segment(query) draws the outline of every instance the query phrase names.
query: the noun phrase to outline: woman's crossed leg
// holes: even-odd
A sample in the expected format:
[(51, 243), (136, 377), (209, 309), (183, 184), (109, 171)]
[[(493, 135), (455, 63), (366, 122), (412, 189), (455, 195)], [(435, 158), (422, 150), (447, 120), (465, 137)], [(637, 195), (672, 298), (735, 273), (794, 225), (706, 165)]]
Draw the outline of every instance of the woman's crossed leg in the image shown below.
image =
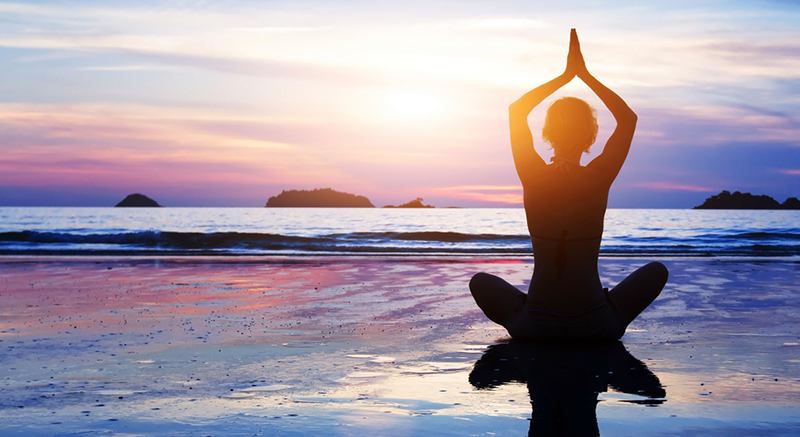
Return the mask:
[[(475, 274), (469, 284), (470, 290), (477, 304), (488, 318), (506, 328), (512, 337), (536, 338), (536, 334), (533, 325), (532, 317), (525, 308), (526, 294), (499, 277), (485, 273)], [(622, 336), (624, 329), (629, 324), (657, 298), (668, 280), (668, 270), (661, 262), (651, 262), (633, 272), (608, 293), (608, 300), (613, 309), (613, 313), (618, 320), (615, 327), (608, 327)]]

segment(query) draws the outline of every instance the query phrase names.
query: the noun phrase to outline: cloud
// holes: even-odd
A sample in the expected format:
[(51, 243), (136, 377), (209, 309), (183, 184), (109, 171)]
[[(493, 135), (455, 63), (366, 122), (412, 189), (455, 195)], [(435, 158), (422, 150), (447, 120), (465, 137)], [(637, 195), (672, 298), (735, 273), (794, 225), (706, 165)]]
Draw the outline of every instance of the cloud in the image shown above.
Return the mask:
[(129, 65), (107, 66), (96, 66), (84, 67), (78, 68), (78, 70), (89, 71), (142, 71), (165, 70), (170, 69), (169, 67), (160, 65), (146, 64), (139, 64), (135, 65)]
[(637, 109), (640, 117), (635, 141), (643, 140), (650, 144), (663, 146), (676, 145), (713, 146), (745, 142), (782, 143), (800, 147), (800, 118), (790, 111), (780, 108), (728, 103), (727, 105), (719, 104), (687, 104), (670, 107), (660, 107), (650, 106)]
[(770, 75), (784, 71), (788, 72), (800, 66), (800, 43), (788, 36), (785, 40), (777, 42), (769, 41), (759, 41), (755, 42), (738, 40), (713, 43), (703, 46), (704, 49), (717, 54), (736, 65), (749, 67), (744, 71), (745, 74), (758, 73)]
[(252, 27), (234, 28), (235, 31), (248, 32), (276, 33), (285, 33), (306, 32), (310, 32), (328, 29), (331, 27), (301, 27), (279, 26), (277, 27)]
[(289, 134), (283, 141), (271, 138), (265, 124), (279, 124), (285, 129), (293, 125), (299, 132), (309, 127), (301, 121), (238, 113), (223, 109), (199, 108), (173, 108), (124, 105), (77, 104), (73, 105), (37, 105), (3, 104), (0, 108), (0, 128), (5, 134), (5, 141), (0, 145), (2, 178), (6, 184), (27, 184), (94, 185), (131, 180), (152, 179), (164, 184), (178, 185), (189, 182), (207, 185), (220, 181), (252, 183), (335, 181), (347, 177), (344, 169), (333, 168), (326, 163), (326, 157), (335, 155), (336, 151), (320, 154), (309, 154), (307, 148), (292, 142)]
[(440, 196), (446, 196), (473, 201), (514, 205), (523, 205), (523, 200), (522, 187), (517, 185), (464, 185), (438, 188), (432, 188), (429, 190)]
[(459, 20), (448, 20), (437, 25), (449, 29), (467, 30), (514, 31), (528, 31), (536, 29), (548, 29), (553, 28), (552, 23), (542, 20), (527, 18), (494, 17), (490, 18), (465, 19)]
[(700, 186), (679, 184), (668, 182), (641, 182), (633, 184), (634, 187), (645, 188), (661, 191), (679, 191), (702, 192), (714, 192), (718, 189)]

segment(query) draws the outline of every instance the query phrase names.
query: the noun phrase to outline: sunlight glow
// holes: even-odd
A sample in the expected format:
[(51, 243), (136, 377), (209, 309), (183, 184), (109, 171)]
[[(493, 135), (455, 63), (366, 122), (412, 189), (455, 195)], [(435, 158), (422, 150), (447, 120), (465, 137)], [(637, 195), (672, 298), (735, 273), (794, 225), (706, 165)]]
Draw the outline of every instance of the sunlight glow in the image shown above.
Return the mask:
[(444, 106), (440, 100), (433, 96), (424, 92), (410, 91), (396, 91), (390, 93), (386, 99), (387, 108), (396, 117), (404, 119), (422, 120), (434, 116), (438, 113), (442, 112)]

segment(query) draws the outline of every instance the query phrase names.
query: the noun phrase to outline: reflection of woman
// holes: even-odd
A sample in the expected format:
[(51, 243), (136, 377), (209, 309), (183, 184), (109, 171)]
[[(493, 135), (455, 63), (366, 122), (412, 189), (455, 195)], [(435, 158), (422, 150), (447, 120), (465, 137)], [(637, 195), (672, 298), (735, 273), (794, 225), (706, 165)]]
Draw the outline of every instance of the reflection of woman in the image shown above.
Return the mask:
[[(527, 296), (502, 279), (485, 273), (477, 273), (470, 282), (470, 289), (478, 305), (491, 320), (504, 326), (513, 337), (527, 339), (585, 339), (608, 340), (621, 338), (628, 324), (657, 297), (667, 280), (668, 273), (663, 264), (656, 262), (641, 267), (607, 293), (600, 284), (597, 263), (609, 190), (627, 156), (638, 118), (622, 99), (592, 76), (586, 69), (576, 32), (572, 29), (566, 70), (563, 74), (525, 94), (509, 107), (512, 150), (516, 168), (523, 186), (525, 210), (535, 258), (534, 271)], [(555, 101), (548, 110), (542, 135), (555, 151), (550, 166), (535, 152), (527, 118), (532, 109), (577, 75), (602, 101), (616, 119), (617, 125), (601, 154), (584, 167), (580, 165), (581, 157), (595, 141), (597, 126), (594, 109), (582, 100), (569, 97)]]
[(665, 402), (666, 392), (657, 377), (640, 361), (631, 355), (619, 341), (592, 345), (541, 345), (511, 340), (508, 344), (493, 344), (478, 361), (469, 376), (470, 384), (479, 389), (490, 389), (511, 382), (527, 383), (533, 409), (529, 436), (599, 436), (596, 412), (598, 393), (606, 392), (610, 386), (617, 392), (635, 395), (634, 398), (622, 401), (652, 406), (656, 406)]

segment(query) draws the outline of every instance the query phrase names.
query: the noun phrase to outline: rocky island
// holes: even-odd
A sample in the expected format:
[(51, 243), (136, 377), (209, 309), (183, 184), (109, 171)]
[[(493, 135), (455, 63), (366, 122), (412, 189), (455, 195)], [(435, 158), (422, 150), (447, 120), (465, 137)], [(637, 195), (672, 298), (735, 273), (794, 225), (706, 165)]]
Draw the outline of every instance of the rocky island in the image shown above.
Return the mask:
[(731, 193), (726, 190), (717, 195), (714, 195), (706, 199), (702, 205), (696, 206), (693, 209), (733, 209), (756, 210), (800, 210), (800, 200), (795, 197), (791, 197), (782, 203), (767, 195), (753, 195), (749, 193), (742, 193), (738, 191)]
[(144, 195), (138, 193), (134, 193), (127, 196), (121, 201), (114, 207), (162, 207), (156, 201)]
[(404, 204), (398, 206), (388, 205), (384, 206), (384, 208), (435, 208), (430, 205), (425, 205), (422, 203), (423, 199), (421, 198), (417, 198), (414, 200), (412, 200)]
[(330, 188), (321, 188), (323, 189), (305, 190), (284, 190), (279, 195), (270, 197), (264, 207), (350, 207), (373, 208), (375, 207), (366, 197), (353, 194), (336, 191)]

